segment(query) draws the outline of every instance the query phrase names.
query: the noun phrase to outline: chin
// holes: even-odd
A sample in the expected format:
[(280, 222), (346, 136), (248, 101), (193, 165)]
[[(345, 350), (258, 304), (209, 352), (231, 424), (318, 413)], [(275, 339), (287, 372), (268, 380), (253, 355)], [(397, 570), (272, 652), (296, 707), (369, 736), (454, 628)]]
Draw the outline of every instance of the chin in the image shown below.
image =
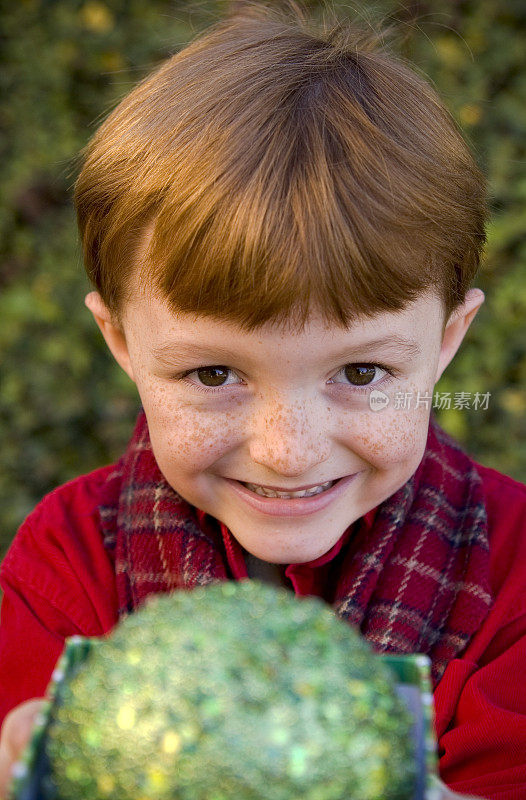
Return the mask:
[(320, 550), (319, 548), (282, 548), (277, 551), (275, 550), (271, 552), (247, 548), (255, 557), (263, 561), (270, 563), (283, 565), (288, 564), (294, 564), (307, 563), (318, 558), (332, 548), (333, 544), (330, 544)]

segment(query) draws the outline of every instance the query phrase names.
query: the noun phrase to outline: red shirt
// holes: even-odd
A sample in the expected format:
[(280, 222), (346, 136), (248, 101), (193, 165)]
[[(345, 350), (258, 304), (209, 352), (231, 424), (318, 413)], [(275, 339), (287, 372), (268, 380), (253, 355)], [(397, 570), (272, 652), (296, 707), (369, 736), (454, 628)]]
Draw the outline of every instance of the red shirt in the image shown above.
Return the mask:
[[(526, 800), (526, 486), (493, 470), (477, 465), (484, 487), (490, 540), (491, 580), (495, 601), (490, 613), (462, 655), (449, 664), (435, 692), (435, 713), (442, 779), (458, 792), (470, 793), (493, 800)], [(11, 708), (30, 697), (43, 696), (66, 636), (76, 635), (97, 636), (107, 633), (118, 621), (114, 565), (103, 545), (98, 519), (100, 492), (113, 465), (71, 481), (45, 497), (21, 527), (0, 569), (0, 583), (4, 592), (0, 630), (0, 721)], [(345, 536), (327, 553), (309, 564), (289, 565), (285, 574), (296, 594), (325, 596), (331, 564), (345, 542)], [(224, 549), (233, 579), (246, 576), (242, 549), (223, 526)], [(365, 516), (366, 524), (372, 524), (375, 509)]]

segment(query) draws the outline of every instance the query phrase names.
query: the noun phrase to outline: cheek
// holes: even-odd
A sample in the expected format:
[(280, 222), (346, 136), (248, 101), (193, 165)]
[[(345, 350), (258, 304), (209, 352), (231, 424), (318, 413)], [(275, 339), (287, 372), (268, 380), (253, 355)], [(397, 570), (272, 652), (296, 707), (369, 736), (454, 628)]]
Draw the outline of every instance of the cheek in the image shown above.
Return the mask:
[(422, 457), (426, 445), (430, 412), (423, 407), (417, 410), (385, 409), (378, 411), (369, 411), (361, 413), (358, 418), (349, 415), (347, 445), (364, 460), (380, 470), (405, 465), (409, 468), (416, 468)]
[(419, 412), (396, 412), (383, 416), (381, 421), (375, 418), (383, 413), (378, 413), (373, 420), (369, 414), (356, 440), (364, 451), (364, 456), (372, 461), (379, 467), (387, 467), (404, 462), (411, 462), (416, 459), (420, 459), (426, 444), (428, 414), (423, 414)]
[(140, 392), (144, 410), (147, 417), (153, 451), (159, 466), (165, 475), (176, 469), (188, 472), (197, 472), (207, 468), (234, 447), (242, 436), (239, 416), (232, 412), (220, 413), (202, 412), (170, 399), (169, 394), (161, 388), (156, 391)]

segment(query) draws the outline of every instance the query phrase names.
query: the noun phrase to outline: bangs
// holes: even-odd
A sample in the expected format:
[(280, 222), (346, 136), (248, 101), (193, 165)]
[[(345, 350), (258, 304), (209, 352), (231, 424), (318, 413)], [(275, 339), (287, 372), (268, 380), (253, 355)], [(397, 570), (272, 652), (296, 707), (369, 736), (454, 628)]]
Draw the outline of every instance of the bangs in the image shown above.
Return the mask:
[[(240, 197), (228, 191), (212, 205), (203, 196), (203, 213), (195, 203), (183, 220), (175, 210), (164, 208), (157, 219), (148, 252), (144, 279), (166, 298), (174, 311), (193, 312), (231, 321), (251, 330), (270, 321), (294, 320), (300, 327), (312, 312), (319, 312), (326, 322), (346, 326), (356, 317), (400, 309), (433, 283), (432, 249), (422, 253), (422, 240), (415, 248), (416, 228), (412, 241), (407, 235), (407, 228), (400, 230), (397, 218), (391, 219), (377, 207), (373, 216), (365, 207), (363, 193), (324, 183), (318, 159), (316, 164), (297, 165), (285, 185), (266, 186), (264, 192), (256, 176)], [(352, 201), (353, 195), (361, 198), (359, 214)], [(307, 172), (315, 167), (318, 173), (315, 180)]]
[[(229, 135), (209, 149), (195, 137), (188, 162), (201, 168), (190, 172), (185, 163), (173, 164), (175, 190), (165, 196), (155, 226), (149, 253), (148, 277), (175, 309), (227, 319), (249, 329), (271, 321), (295, 320), (300, 326), (314, 310), (328, 322), (347, 326), (352, 318), (399, 310), (423, 291), (433, 286), (443, 295), (444, 262), (454, 263), (465, 256), (465, 231), (459, 230), (453, 198), (443, 190), (451, 181), (440, 162), (417, 148), (397, 143), (405, 132), (384, 131), (365, 95), (369, 87), (362, 75), (361, 101), (349, 93), (349, 65), (338, 75), (321, 74), (271, 106), (272, 114), (250, 126), (240, 111), (221, 123)], [(442, 269), (438, 269), (434, 255), (440, 252)]]

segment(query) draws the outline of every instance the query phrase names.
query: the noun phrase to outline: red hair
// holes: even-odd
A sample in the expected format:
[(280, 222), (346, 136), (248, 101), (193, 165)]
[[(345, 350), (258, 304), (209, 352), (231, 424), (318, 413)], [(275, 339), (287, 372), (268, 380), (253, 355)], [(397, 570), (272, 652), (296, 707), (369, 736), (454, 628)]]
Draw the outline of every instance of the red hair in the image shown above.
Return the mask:
[(425, 290), (435, 289), (443, 300), (446, 316), (463, 300), (477, 269), (484, 240), (485, 182), (456, 126), (431, 86), (380, 44), (382, 38), (345, 21), (317, 26), (298, 14), (273, 11), (261, 5), (221, 21), (167, 61), (136, 88), (114, 110), (89, 144), (75, 194), (87, 273), (117, 320), (135, 275), (166, 297), (174, 310), (194, 312), (233, 321), (250, 330), (270, 320), (305, 319), (314, 308), (329, 322), (345, 325), (356, 316), (399, 310)]

